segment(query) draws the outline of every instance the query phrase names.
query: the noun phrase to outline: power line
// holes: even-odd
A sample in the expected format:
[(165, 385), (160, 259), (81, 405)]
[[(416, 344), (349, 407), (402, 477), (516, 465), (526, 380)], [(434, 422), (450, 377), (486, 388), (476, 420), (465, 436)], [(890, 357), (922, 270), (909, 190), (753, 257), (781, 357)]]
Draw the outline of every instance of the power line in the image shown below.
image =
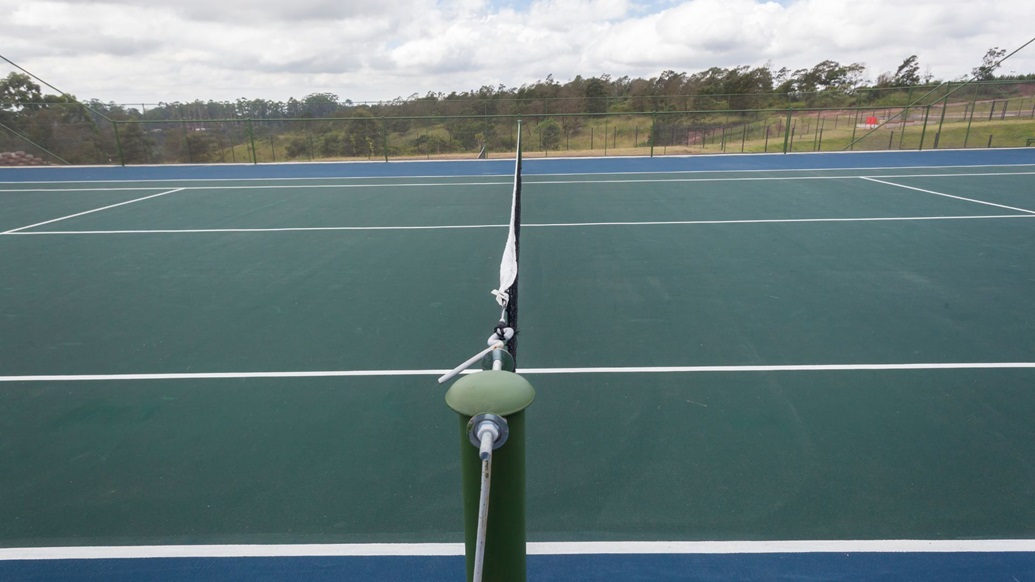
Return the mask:
[[(843, 150), (848, 150), (854, 147), (859, 142), (885, 126), (907, 111), (944, 86), (952, 83), (948, 82), (943, 82), (904, 107), (900, 112), (893, 115), (863, 135), (849, 143)], [(989, 67), (990, 70), (994, 70), (999, 67), (1002, 63), (1035, 41), (1034, 37)], [(977, 74), (973, 73), (970, 78), (951, 91), (949, 91), (940, 99), (946, 99), (952, 94), (969, 85), (977, 80)]]
[(41, 78), (12, 61), (0, 53), (0, 58), (49, 88), (55, 91), (60, 95), (71, 100), (92, 113), (108, 121), (113, 121), (112, 119), (80, 102), (80, 101), (70, 94), (62, 91)]

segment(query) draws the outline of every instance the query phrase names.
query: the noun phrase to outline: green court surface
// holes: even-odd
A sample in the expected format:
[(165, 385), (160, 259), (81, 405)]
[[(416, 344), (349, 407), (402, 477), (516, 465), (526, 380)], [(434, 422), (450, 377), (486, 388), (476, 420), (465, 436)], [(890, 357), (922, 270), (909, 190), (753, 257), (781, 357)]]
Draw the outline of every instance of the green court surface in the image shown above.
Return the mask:
[[(1035, 532), (1035, 177), (1031, 167), (525, 176), (519, 366), (539, 394), (528, 412), (528, 528), (531, 541), (1032, 539)], [(283, 543), (456, 542), (462, 540), (456, 422), (434, 378), (482, 348), (499, 312), (492, 297), (509, 214), (510, 180), (498, 177), (0, 184), (0, 546)]]

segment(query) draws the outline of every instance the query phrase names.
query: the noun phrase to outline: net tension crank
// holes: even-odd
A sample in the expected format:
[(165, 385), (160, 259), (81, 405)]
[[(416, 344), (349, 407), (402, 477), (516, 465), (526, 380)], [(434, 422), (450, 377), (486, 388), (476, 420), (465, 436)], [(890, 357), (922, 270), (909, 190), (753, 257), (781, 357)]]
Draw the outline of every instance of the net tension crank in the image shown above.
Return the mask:
[(493, 450), (500, 448), (506, 442), (509, 435), (508, 423), (503, 417), (489, 413), (483, 413), (472, 417), (468, 424), (468, 435), (472, 444), (479, 448), (479, 456), (482, 461), (489, 461)]

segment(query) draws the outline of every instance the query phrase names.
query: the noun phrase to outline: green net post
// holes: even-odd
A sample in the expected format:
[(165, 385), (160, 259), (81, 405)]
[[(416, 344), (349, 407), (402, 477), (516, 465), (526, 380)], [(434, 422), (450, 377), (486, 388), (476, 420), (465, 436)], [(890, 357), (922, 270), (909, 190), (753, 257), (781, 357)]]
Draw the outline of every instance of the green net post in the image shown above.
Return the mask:
[(491, 464), (491, 481), (485, 542), (483, 580), (497, 582), (524, 582), (526, 578), (525, 479), (525, 409), (534, 401), (535, 391), (522, 376), (505, 370), (489, 370), (467, 375), (456, 381), (445, 395), (447, 405), (459, 414), (461, 467), (467, 580), (473, 581), (477, 536), (482, 464), (478, 448), (472, 444), (469, 424), (476, 415), (493, 414), (504, 418), (508, 426), (509, 435), (504, 444), (493, 452)]

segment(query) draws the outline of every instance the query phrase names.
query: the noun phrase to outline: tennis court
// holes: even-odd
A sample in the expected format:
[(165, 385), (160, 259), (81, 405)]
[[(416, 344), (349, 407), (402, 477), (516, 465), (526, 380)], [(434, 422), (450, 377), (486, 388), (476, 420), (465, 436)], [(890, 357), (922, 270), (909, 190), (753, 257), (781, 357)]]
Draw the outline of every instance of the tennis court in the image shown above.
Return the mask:
[[(608, 579), (970, 579), (982, 573), (1035, 580), (1035, 149), (636, 159), (525, 159), (519, 371), (536, 387), (537, 399), (528, 412), (529, 579)], [(290, 579), (458, 579), (464, 575), (456, 421), (434, 379), (482, 347), (500, 311), (492, 297), (510, 210), (512, 161), (239, 166), (17, 169), (0, 171), (0, 571), (10, 579)]]

